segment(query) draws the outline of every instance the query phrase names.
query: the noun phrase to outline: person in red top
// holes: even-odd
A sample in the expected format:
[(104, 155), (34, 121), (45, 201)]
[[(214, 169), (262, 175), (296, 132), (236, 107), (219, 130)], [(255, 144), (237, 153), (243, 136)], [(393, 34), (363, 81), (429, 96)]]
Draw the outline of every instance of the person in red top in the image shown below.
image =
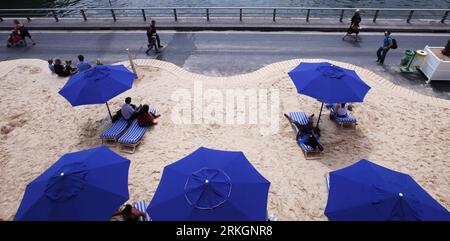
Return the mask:
[(149, 106), (145, 104), (146, 105), (143, 105), (137, 117), (139, 126), (144, 127), (148, 127), (152, 125), (156, 125), (158, 123), (154, 120), (159, 117), (160, 117), (160, 115), (156, 115), (152, 113), (149, 112)]

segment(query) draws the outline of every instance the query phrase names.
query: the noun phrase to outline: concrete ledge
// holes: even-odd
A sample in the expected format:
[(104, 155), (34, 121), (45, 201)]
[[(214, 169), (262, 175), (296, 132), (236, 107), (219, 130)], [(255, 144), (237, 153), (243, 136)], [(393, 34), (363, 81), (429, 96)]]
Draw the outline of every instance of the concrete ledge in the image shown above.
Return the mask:
[[(156, 19), (160, 30), (193, 31), (201, 31), (205, 30), (222, 31), (234, 30), (241, 31), (313, 31), (336, 32), (343, 32), (347, 30), (349, 25), (349, 20), (347, 19), (340, 23), (338, 19), (312, 19), (308, 22), (304, 19), (280, 19), (274, 22), (270, 19), (245, 19), (242, 22), (237, 19), (212, 19), (209, 21), (200, 18), (188, 19), (180, 19), (176, 22), (171, 19), (166, 18)], [(57, 22), (53, 19), (34, 19), (30, 22), (25, 22), (28, 28), (32, 30), (143, 30), (148, 27), (150, 20), (145, 21), (137, 19), (119, 19), (115, 22), (110, 19), (91, 19), (87, 21), (83, 21), (83, 19), (73, 19), (63, 18)], [(441, 23), (437, 20), (413, 20), (409, 23), (402, 19), (392, 20), (379, 19), (375, 24), (369, 19), (365, 19), (361, 24), (361, 32), (380, 32), (388, 29), (394, 32), (419, 32), (442, 33), (450, 33), (450, 24), (446, 23)], [(0, 30), (11, 30), (12, 26), (12, 19), (5, 19), (0, 24)]]

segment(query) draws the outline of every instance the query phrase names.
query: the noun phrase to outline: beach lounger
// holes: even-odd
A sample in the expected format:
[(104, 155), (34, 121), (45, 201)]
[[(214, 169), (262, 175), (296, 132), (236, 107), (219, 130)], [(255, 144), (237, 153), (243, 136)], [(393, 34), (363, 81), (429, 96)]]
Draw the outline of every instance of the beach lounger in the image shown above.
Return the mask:
[(150, 217), (146, 211), (147, 207), (145, 200), (142, 200), (138, 202), (133, 205), (133, 207), (139, 210), (140, 211), (145, 213), (145, 219), (142, 217), (139, 218), (139, 221), (151, 221)]
[[(305, 137), (300, 138), (297, 142), (299, 146), (302, 150), (305, 156), (305, 158), (308, 158), (308, 154), (313, 153), (321, 153), (321, 150), (317, 148), (312, 148), (314, 147), (304, 144), (308, 140), (304, 138), (307, 136), (303, 136)], [(307, 114), (304, 112), (291, 112), (290, 111), (289, 116), (292, 120), (297, 122), (301, 125), (307, 125), (309, 120)], [(300, 131), (297, 127), (293, 122), (290, 122), (291, 125), (295, 133), (295, 138), (297, 137), (297, 133)], [(320, 137), (316, 136), (317, 140), (319, 141)]]
[(123, 133), (126, 129), (127, 125), (127, 120), (123, 119), (125, 118), (120, 118), (120, 119), (113, 123), (104, 131), (100, 134), (100, 137), (102, 141), (102, 144), (113, 145), (116, 143), (118, 139)]
[[(118, 140), (119, 146), (119, 150), (125, 152), (130, 153), (134, 153), (136, 148), (140, 143), (148, 127), (140, 127), (137, 120), (136, 118), (125, 132)], [(156, 110), (154, 108), (150, 108), (149, 112), (156, 114)]]
[[(300, 125), (305, 126), (308, 124), (308, 117), (306, 113), (304, 112), (290, 112), (289, 115), (290, 118), (294, 121), (298, 122)], [(296, 125), (295, 126), (292, 122), (290, 123), (296, 135), (300, 130), (299, 131)], [(296, 136), (295, 137), (296, 139)]]
[(330, 119), (331, 119), (341, 126), (341, 127), (348, 126), (356, 127), (357, 121), (355, 117), (353, 117), (349, 114), (348, 113), (346, 117), (337, 117), (336, 114), (334, 107), (332, 104), (326, 104), (326, 106), (330, 111)]
[[(318, 148), (313, 148), (313, 147), (306, 144), (305, 143), (307, 140), (307, 136), (303, 136), (297, 141), (298, 143), (298, 144), (302, 150), (305, 156), (305, 158), (308, 158), (308, 155), (311, 153), (315, 153), (320, 154), (322, 151)], [(319, 138), (316, 134), (315, 136), (318, 142), (320, 142), (320, 136)]]

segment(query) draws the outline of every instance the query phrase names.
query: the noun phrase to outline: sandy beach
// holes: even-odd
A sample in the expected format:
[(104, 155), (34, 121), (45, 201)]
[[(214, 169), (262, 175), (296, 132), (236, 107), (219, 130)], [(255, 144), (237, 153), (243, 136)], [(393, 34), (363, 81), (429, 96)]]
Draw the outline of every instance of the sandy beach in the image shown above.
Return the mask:
[[(211, 77), (191, 73), (170, 63), (149, 59), (136, 61), (139, 77), (132, 88), (108, 102), (113, 112), (119, 109), (125, 97), (130, 96), (136, 104), (146, 103), (156, 108), (161, 116), (158, 120), (159, 124), (149, 130), (134, 154), (119, 153), (131, 160), (129, 175), (130, 203), (143, 199), (150, 201), (158, 185), (164, 166), (176, 161), (194, 151), (201, 146), (218, 149), (243, 151), (249, 160), (271, 183), (269, 197), (268, 211), (280, 220), (327, 220), (324, 211), (327, 200), (327, 192), (324, 177), (328, 172), (345, 167), (362, 159), (366, 159), (394, 170), (410, 174), (428, 193), (445, 207), (450, 210), (450, 101), (425, 96), (400, 87), (367, 70), (345, 63), (329, 61), (343, 67), (354, 69), (366, 83), (372, 87), (363, 103), (356, 103), (351, 113), (358, 119), (359, 125), (354, 129), (342, 129), (328, 119), (328, 110), (324, 111), (320, 125), (322, 132), (321, 142), (326, 150), (322, 155), (314, 159), (306, 159), (294, 139), (294, 132), (282, 113), (297, 111), (319, 114), (320, 101), (298, 94), (287, 73), (302, 61), (313, 62), (327, 61), (318, 59), (292, 60), (272, 64), (252, 73), (229, 77)], [(73, 107), (57, 93), (67, 80), (50, 73), (46, 61), (32, 58), (0, 62), (0, 177), (0, 220), (12, 220), (22, 198), (26, 185), (66, 153), (94, 147), (102, 144), (98, 136), (110, 123), (105, 104)], [(278, 119), (279, 128), (275, 133), (263, 134), (258, 124), (177, 124), (172, 121), (172, 108), (176, 105), (171, 97), (178, 88), (193, 90), (195, 81), (201, 81), (204, 89), (213, 88), (220, 90), (231, 89), (277, 89), (279, 93), (279, 112), (271, 116)], [(111, 148), (118, 153), (118, 148)]]

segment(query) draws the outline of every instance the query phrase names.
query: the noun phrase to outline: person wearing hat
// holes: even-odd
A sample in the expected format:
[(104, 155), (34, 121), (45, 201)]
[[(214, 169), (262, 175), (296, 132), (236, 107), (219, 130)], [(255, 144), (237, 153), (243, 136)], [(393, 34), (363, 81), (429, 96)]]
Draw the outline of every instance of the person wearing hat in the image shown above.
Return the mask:
[(359, 41), (358, 40), (359, 29), (359, 25), (361, 21), (360, 11), (361, 10), (357, 9), (356, 10), (352, 18), (351, 17), (351, 22), (350, 26), (347, 31), (348, 32), (344, 35), (342, 39), (344, 40), (347, 36), (352, 34), (355, 33), (355, 42)]

